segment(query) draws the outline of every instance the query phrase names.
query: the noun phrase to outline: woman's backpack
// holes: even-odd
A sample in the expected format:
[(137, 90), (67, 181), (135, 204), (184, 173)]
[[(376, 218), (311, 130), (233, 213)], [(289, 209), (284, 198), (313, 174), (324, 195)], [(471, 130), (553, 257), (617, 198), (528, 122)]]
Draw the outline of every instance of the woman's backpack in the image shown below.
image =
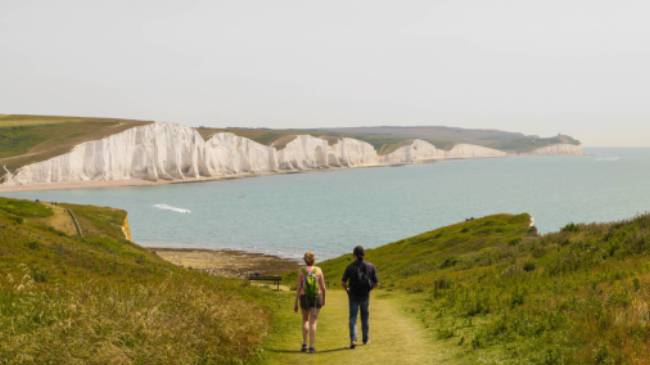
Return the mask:
[(318, 274), (319, 270), (317, 267), (313, 267), (311, 271), (306, 270), (308, 269), (303, 269), (303, 274), (304, 280), (303, 284), (304, 294), (306, 298), (313, 299), (317, 297), (319, 292), (318, 287)]

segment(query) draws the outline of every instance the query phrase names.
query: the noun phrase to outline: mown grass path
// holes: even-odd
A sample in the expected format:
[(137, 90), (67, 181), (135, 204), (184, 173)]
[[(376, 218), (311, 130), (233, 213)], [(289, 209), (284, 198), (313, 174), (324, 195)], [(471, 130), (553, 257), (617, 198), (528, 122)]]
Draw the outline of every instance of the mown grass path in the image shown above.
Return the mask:
[(371, 300), (370, 344), (366, 346), (359, 346), (354, 350), (347, 349), (349, 344), (347, 323), (348, 305), (346, 294), (340, 290), (330, 290), (328, 294), (326, 306), (322, 310), (319, 318), (316, 348), (317, 354), (306, 354), (298, 351), (302, 340), (300, 329), (300, 315), (294, 313), (290, 307), (282, 311), (281, 319), (283, 328), (283, 335), (271, 339), (265, 350), (267, 354), (267, 365), (292, 364), (341, 364), (389, 364), (396, 365), (419, 364), (449, 364), (445, 349), (437, 347), (429, 331), (425, 330), (415, 318), (403, 311), (398, 300), (387, 293), (378, 292)]

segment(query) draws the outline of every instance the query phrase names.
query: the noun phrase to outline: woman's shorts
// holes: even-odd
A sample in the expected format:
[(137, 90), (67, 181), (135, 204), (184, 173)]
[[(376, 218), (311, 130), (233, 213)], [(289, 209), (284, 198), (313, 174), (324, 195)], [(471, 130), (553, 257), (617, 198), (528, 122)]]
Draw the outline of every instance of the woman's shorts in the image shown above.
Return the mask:
[(300, 307), (304, 310), (309, 310), (313, 308), (321, 309), (321, 296), (319, 295), (315, 297), (317, 298), (309, 298), (304, 295), (300, 295)]

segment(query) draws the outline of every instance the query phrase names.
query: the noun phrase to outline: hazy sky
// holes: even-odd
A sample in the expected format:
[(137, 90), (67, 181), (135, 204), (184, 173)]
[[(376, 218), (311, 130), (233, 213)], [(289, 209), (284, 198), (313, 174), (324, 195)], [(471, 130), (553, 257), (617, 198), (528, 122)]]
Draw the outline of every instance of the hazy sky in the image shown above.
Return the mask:
[(168, 1), (60, 1), (0, 0), (0, 113), (23, 113), (128, 117), (208, 125), (298, 127), (365, 125), (442, 125), (502, 129), (545, 135), (568, 133), (593, 146), (615, 145), (650, 146), (650, 2), (623, 0), (523, 0), (323, 1), (296, 0)]

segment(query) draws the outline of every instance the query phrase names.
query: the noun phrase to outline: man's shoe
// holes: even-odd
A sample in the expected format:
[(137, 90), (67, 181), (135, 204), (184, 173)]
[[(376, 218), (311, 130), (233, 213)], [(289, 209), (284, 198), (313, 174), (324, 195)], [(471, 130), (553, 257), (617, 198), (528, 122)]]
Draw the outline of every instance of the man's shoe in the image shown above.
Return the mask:
[(364, 340), (363, 343), (364, 345), (368, 345), (370, 342), (370, 340), (368, 339), (366, 340)]
[(355, 342), (351, 342), (350, 347), (350, 349), (355, 349), (356, 345), (356, 344)]

